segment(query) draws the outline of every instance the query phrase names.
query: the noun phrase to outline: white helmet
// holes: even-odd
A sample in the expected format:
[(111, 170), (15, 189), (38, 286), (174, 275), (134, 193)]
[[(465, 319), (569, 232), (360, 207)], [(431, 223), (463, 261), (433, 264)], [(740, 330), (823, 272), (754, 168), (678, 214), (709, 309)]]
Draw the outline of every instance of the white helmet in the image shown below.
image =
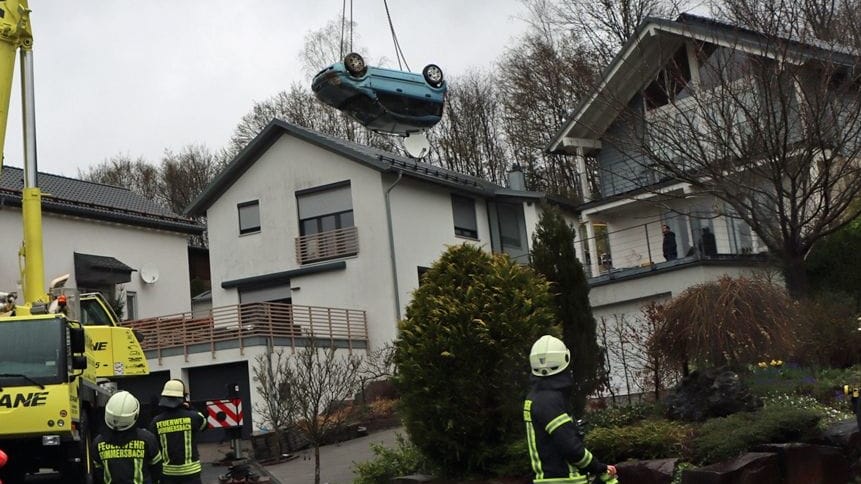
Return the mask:
[(533, 344), (530, 354), (530, 362), (533, 374), (537, 376), (549, 376), (560, 373), (566, 369), (571, 361), (570, 352), (561, 340), (550, 335), (544, 335)]
[(112, 429), (119, 431), (127, 430), (135, 424), (138, 418), (140, 410), (139, 400), (130, 393), (126, 391), (119, 391), (112, 396), (108, 401), (105, 408), (105, 423)]

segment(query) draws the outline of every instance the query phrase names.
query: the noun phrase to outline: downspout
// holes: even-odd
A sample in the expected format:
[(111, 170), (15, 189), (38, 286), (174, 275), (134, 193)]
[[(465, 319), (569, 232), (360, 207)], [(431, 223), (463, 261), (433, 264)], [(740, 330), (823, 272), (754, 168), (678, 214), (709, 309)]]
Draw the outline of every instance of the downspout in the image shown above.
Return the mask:
[(400, 323), (401, 315), (399, 289), (396, 258), (390, 199), (390, 193), (401, 180), (403, 175), (402, 170), (397, 170), (398, 176), (396, 180), (385, 190), (385, 200), (389, 242), (390, 246), (390, 259), (391, 263), (394, 289), (394, 297), (397, 319)]

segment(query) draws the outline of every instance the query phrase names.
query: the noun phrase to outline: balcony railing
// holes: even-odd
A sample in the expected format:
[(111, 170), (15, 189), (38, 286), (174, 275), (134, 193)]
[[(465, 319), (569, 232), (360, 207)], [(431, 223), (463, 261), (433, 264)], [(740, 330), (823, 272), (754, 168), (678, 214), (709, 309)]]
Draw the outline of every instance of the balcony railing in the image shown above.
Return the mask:
[[(657, 222), (620, 228), (612, 224), (608, 224), (606, 233), (596, 236), (594, 247), (590, 239), (581, 239), (579, 243), (586, 254), (584, 269), (593, 284), (603, 280), (673, 267), (699, 261), (750, 261), (763, 259), (763, 255), (757, 253), (763, 250), (750, 230), (737, 219), (720, 217), (704, 219), (712, 221), (712, 225), (686, 220), (677, 220), (670, 225), (675, 231), (675, 250), (670, 250), (665, 255), (663, 245), (664, 236), (661, 229), (662, 223)], [(598, 257), (593, 266), (589, 247), (597, 248)]]
[(355, 255), (359, 253), (358, 227), (348, 227), (302, 236), (296, 237), (295, 243), (297, 263), (301, 264)]
[(362, 310), (295, 305), (278, 303), (247, 303), (214, 308), (204, 314), (192, 313), (183, 313), (125, 322), (124, 324), (140, 332), (144, 336), (142, 346), (148, 357), (161, 359), (165, 356), (183, 354), (187, 362), (189, 353), (211, 352), (214, 359), (219, 349), (238, 348), (242, 355), (246, 346), (265, 344), (295, 348), (307, 345), (308, 338), (339, 346), (351, 350), (366, 344), (368, 339), (366, 313)]

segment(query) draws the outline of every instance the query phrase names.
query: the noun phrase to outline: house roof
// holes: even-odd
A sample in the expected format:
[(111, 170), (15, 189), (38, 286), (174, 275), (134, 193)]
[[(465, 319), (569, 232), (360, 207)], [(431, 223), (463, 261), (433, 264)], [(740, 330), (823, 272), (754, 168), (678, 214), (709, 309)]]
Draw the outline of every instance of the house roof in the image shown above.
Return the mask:
[(575, 202), (557, 197), (549, 197), (541, 192), (511, 190), (480, 178), (467, 175), (402, 156), (394, 153), (323, 134), (276, 118), (266, 126), (228, 165), (186, 209), (185, 213), (194, 216), (203, 215), (208, 208), (273, 144), (285, 133), (381, 172), (402, 173), (404, 176), (487, 197), (502, 196), (535, 199), (546, 199), (558, 204), (573, 208)]
[(780, 48), (776, 50), (773, 38), (756, 31), (713, 19), (689, 14), (682, 14), (675, 20), (656, 18), (646, 18), (604, 71), (599, 85), (572, 110), (568, 120), (547, 145), (546, 150), (552, 153), (571, 152), (583, 140), (598, 140), (623, 108), (640, 89), (654, 78), (660, 68), (665, 65), (684, 40), (693, 39), (755, 54), (797, 63), (825, 59), (829, 62), (850, 66), (858, 64), (858, 52), (846, 46), (815, 40), (800, 40), (792, 38), (784, 38)]
[[(45, 212), (113, 222), (190, 234), (200, 234), (205, 229), (202, 225), (179, 215), (128, 189), (39, 172), (39, 185), (42, 192), (42, 207)], [(0, 205), (21, 206), (21, 192), (24, 186), (22, 169), (6, 165), (0, 173)]]

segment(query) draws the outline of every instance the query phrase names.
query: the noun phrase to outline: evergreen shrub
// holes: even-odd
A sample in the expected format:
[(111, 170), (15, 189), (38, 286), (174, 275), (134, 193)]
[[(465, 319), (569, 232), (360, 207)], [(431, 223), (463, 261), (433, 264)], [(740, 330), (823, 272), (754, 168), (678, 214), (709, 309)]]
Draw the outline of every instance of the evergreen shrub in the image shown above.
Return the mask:
[(354, 471), (357, 476), (353, 483), (358, 484), (377, 484), (391, 481), (397, 477), (430, 471), (430, 465), (414, 445), (409, 442), (400, 433), (396, 437), (396, 447), (392, 448), (386, 447), (380, 443), (370, 443), (374, 458), (370, 461), (354, 464)]
[(529, 362), (528, 356), (532, 343), (543, 334), (556, 333), (547, 282), (530, 269), (513, 261), (505, 255), (492, 255), (472, 245), (450, 247), (423, 276), (401, 323), (395, 359), (398, 370), (396, 381), (401, 397), (399, 410), (411, 440), (422, 453), (449, 476), (486, 475), (508, 458), (507, 449), (512, 442), (525, 438), (522, 417), (523, 400), (528, 389)]
[(782, 443), (807, 440), (819, 434), (818, 427), (820, 416), (815, 410), (779, 405), (772, 405), (755, 412), (741, 412), (725, 417), (708, 420), (700, 427), (691, 445), (691, 461), (700, 464), (710, 464), (735, 457), (758, 445), (768, 443)]
[(586, 435), (586, 446), (596, 458), (605, 463), (615, 463), (630, 459), (654, 459), (676, 457), (682, 456), (692, 435), (692, 426), (682, 423), (665, 420), (648, 419), (637, 423), (633, 425), (595, 428)]

